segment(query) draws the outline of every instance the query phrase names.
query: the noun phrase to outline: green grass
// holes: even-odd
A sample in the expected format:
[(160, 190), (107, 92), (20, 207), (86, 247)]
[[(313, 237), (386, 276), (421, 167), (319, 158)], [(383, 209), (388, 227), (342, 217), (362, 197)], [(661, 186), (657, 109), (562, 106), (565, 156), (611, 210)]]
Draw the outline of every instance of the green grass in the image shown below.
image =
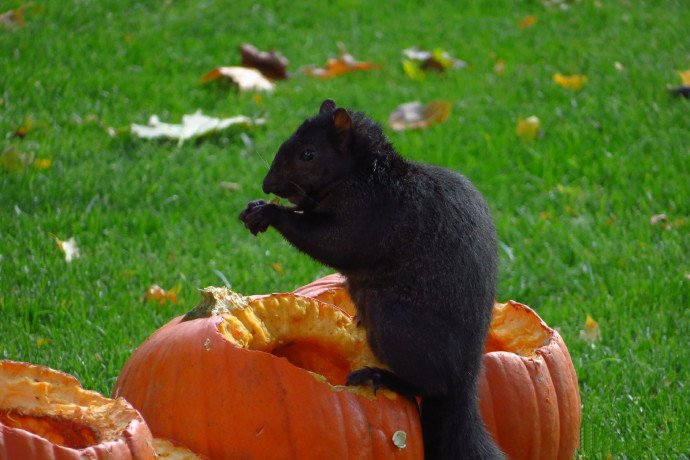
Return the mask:
[[(0, 31), (0, 153), (12, 148), (53, 162), (48, 170), (0, 171), (0, 357), (48, 365), (76, 375), (85, 386), (108, 394), (125, 359), (155, 328), (194, 305), (201, 287), (223, 283), (216, 271), (222, 272), (237, 291), (248, 294), (290, 290), (330, 271), (296, 252), (273, 231), (254, 239), (236, 218), (246, 202), (261, 195), (260, 182), (279, 143), (328, 96), (384, 122), (398, 103), (446, 98), (454, 104), (450, 121), (420, 132), (386, 132), (404, 156), (457, 169), (473, 180), (491, 204), (502, 245), (500, 299), (512, 298), (533, 306), (566, 340), (578, 373), (583, 406), (582, 458), (688, 458), (690, 347), (690, 102), (668, 96), (665, 85), (680, 83), (676, 71), (690, 68), (687, 34), (690, 11), (682, 1), (582, 1), (565, 10), (533, 1), (443, 3), (339, 1), (316, 6), (286, 1), (257, 5), (250, 1), (214, 2), (56, 1), (34, 2), (23, 28)], [(214, 116), (266, 116), (269, 124), (250, 133), (251, 144), (232, 132), (182, 146), (107, 135), (105, 128), (145, 122), (152, 113), (171, 123), (199, 108)], [(290, 59), (293, 77), (257, 101), (253, 95), (198, 85), (198, 78), (215, 66), (239, 64), (239, 43), (278, 48)], [(413, 82), (402, 73), (400, 50), (410, 46), (442, 47), (469, 63), (469, 68)], [(301, 65), (320, 64), (336, 53), (336, 41), (343, 41), (357, 58), (383, 63), (383, 69), (320, 82), (299, 74)], [(140, 301), (146, 288), (152, 284), (180, 288), (179, 302), (160, 307)], [(532, 142), (519, 141), (514, 131), (518, 117), (539, 116), (545, 136)], [(586, 74), (590, 82), (579, 93), (561, 89), (550, 80), (555, 72)], [(77, 239), (83, 257), (67, 265), (48, 233)], [(604, 337), (592, 347), (578, 338), (587, 313), (598, 321)], [(34, 126), (23, 140), (11, 134), (29, 118)], [(533, 28), (519, 29), (517, 20), (535, 14), (539, 21)], [(651, 215), (665, 213), (672, 226), (650, 225)], [(241, 183), (241, 191), (229, 192), (218, 187), (221, 180)], [(492, 71), (497, 58), (505, 60), (507, 71), (502, 77)], [(21, 4), (15, 0), (0, 2), (0, 12)], [(273, 271), (271, 263), (281, 263), (284, 273)]]

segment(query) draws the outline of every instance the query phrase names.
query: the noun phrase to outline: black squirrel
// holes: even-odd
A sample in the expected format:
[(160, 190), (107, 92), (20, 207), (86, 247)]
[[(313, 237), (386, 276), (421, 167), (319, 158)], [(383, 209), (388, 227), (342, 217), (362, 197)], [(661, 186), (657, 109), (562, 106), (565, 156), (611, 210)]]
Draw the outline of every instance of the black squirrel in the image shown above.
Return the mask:
[(391, 369), (366, 368), (354, 371), (347, 377), (347, 384), (358, 385), (370, 382), (376, 388), (384, 386), (408, 396), (421, 396), (421, 418), (426, 459), (498, 459), (504, 457), (485, 429), (477, 404), (477, 382), (496, 289), (497, 273), (497, 251), (494, 225), (484, 199), (466, 178), (448, 169), (403, 160), (384, 135), (380, 126), (359, 112), (349, 111), (326, 99), (316, 116), (306, 120), (280, 148), (263, 182), (263, 192), (286, 198), (296, 206), (286, 207), (260, 200), (250, 202), (239, 217), (254, 235), (273, 225), (294, 247), (347, 276), (347, 288), (357, 309), (357, 319), (365, 328), (373, 354)]

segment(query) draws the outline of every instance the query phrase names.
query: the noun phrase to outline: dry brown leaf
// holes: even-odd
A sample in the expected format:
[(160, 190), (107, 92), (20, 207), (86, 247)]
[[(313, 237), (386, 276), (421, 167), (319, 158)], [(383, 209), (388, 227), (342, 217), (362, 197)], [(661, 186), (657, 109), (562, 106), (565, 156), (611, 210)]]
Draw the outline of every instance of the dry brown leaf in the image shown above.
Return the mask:
[(442, 100), (438, 100), (427, 104), (416, 101), (403, 104), (396, 108), (389, 116), (389, 124), (392, 129), (397, 131), (401, 130), (426, 128), (434, 124), (441, 123), (449, 118), (452, 108), (452, 104), (448, 101)]
[(157, 302), (161, 307), (167, 303), (177, 303), (177, 294), (179, 291), (179, 286), (169, 290), (165, 290), (157, 284), (153, 284), (146, 290), (143, 301), (148, 302), (152, 301)]
[(30, 132), (33, 126), (33, 120), (29, 117), (27, 117), (25, 121), (21, 126), (16, 129), (14, 133), (16, 137), (23, 138)]
[(11, 29), (20, 27), (25, 24), (25, 10), (28, 5), (25, 5), (18, 8), (10, 10), (0, 14), (0, 25)]
[(241, 44), (240, 49), (242, 58), (241, 65), (245, 67), (257, 68), (264, 76), (273, 80), (278, 80), (287, 79), (287, 67), (289, 62), (287, 58), (275, 50), (263, 51), (259, 50), (251, 44)]
[(323, 79), (336, 77), (350, 72), (371, 70), (380, 68), (380, 65), (366, 62), (358, 61), (350, 54), (347, 51), (343, 44), (338, 43), (340, 56), (336, 59), (328, 59), (325, 68), (321, 68), (307, 67), (303, 70), (305, 74)]
[(585, 321), (584, 329), (580, 331), (580, 338), (585, 341), (592, 344), (602, 339), (602, 335), (598, 323), (588, 314)]
[(240, 91), (264, 91), (271, 92), (275, 89), (275, 85), (269, 80), (258, 70), (252, 68), (242, 67), (217, 67), (200, 78), (200, 82), (204, 83), (222, 78), (226, 79), (238, 85)]

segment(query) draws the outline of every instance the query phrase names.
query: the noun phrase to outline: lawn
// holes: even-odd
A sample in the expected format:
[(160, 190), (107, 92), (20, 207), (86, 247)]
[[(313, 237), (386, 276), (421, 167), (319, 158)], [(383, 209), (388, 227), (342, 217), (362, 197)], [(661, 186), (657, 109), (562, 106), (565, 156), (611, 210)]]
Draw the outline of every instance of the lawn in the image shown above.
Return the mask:
[[(677, 71), (690, 69), (689, 10), (683, 1), (586, 1), (569, 3), (567, 8), (536, 1), (456, 2), (368, 2), (360, 0), (329, 2), (217, 2), (49, 1), (29, 5), (24, 27), (0, 27), (0, 135), (0, 235), (0, 358), (44, 364), (76, 375), (86, 387), (108, 394), (125, 359), (154, 329), (196, 304), (199, 287), (228, 283), (244, 294), (289, 291), (331, 271), (295, 251), (272, 230), (254, 239), (236, 218), (248, 200), (263, 196), (260, 183), (279, 144), (328, 97), (384, 122), (399, 103), (448, 99), (454, 106), (449, 120), (422, 131), (385, 131), (403, 156), (459, 170), (473, 181), (490, 202), (501, 244), (499, 299), (514, 299), (533, 306), (548, 324), (558, 328), (569, 347), (579, 378), (583, 409), (581, 456), (585, 458), (688, 458), (690, 423), (690, 101), (670, 96), (666, 86), (681, 84)], [(274, 94), (241, 93), (230, 87), (198, 83), (201, 76), (217, 66), (239, 64), (239, 43), (279, 49), (290, 61), (291, 79), (278, 83)], [(198, 109), (219, 118), (241, 114), (268, 119), (266, 125), (244, 133), (234, 130), (182, 145), (138, 139), (124, 132), (112, 138), (107, 131), (146, 122), (152, 114), (173, 123)], [(413, 81), (403, 72), (401, 49), (413, 46), (446, 49), (469, 66)], [(302, 75), (300, 67), (335, 57), (339, 40), (357, 58), (382, 64), (380, 69), (322, 81)], [(177, 302), (161, 306), (141, 300), (150, 285), (179, 289)], [(519, 118), (539, 117), (543, 136), (525, 141), (514, 133)], [(579, 90), (566, 90), (551, 80), (554, 73), (587, 75), (588, 83)], [(77, 241), (82, 256), (68, 263), (49, 235)], [(588, 313), (598, 322), (602, 337), (592, 345), (579, 338)], [(18, 152), (39, 162), (14, 170), (7, 159)], [(22, 5), (20, 1), (1, 1), (0, 12)], [(538, 22), (522, 29), (518, 21), (532, 14)], [(238, 183), (239, 191), (221, 187), (222, 182)], [(498, 61), (504, 61), (504, 73), (495, 71)]]

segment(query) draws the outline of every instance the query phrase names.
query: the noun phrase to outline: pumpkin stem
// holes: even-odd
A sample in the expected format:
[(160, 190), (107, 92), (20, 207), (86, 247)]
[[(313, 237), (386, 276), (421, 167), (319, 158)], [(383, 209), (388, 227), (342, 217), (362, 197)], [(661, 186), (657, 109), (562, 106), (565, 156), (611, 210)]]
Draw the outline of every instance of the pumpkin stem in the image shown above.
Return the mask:
[(198, 305), (184, 315), (181, 321), (187, 321), (200, 318), (206, 318), (236, 309), (244, 309), (249, 306), (248, 298), (243, 296), (224, 287), (207, 287), (200, 290), (201, 299)]

